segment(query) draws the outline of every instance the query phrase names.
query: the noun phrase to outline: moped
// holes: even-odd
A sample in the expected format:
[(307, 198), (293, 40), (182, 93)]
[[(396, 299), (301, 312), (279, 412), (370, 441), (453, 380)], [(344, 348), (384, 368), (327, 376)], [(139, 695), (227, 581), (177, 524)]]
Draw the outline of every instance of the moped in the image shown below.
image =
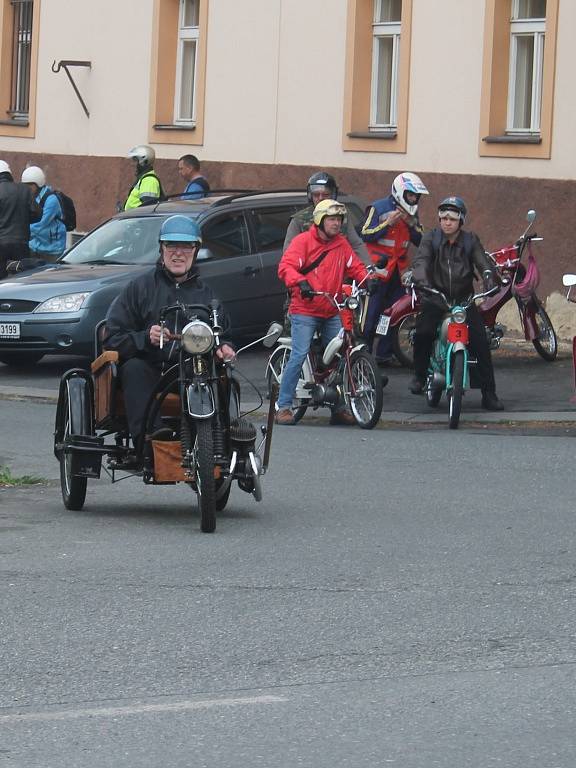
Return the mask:
[[(320, 337), (314, 338), (308, 355), (303, 364), (292, 407), (295, 422), (300, 421), (310, 406), (315, 409), (324, 406), (333, 408), (343, 403), (350, 409), (358, 425), (364, 429), (372, 429), (379, 420), (383, 405), (383, 380), (375, 360), (368, 350), (366, 344), (358, 340), (356, 334), (355, 314), (359, 308), (360, 298), (366, 291), (354, 283), (342, 285), (340, 297), (323, 292), (314, 292), (329, 299), (339, 311), (342, 327), (340, 334), (330, 341), (323, 351)], [(291, 337), (281, 336), (267, 363), (266, 373), (269, 391), (275, 384), (279, 386), (283, 371), (291, 353)]]
[[(257, 428), (240, 412), (240, 388), (233, 374), (233, 362), (223, 360), (216, 354), (222, 330), (217, 301), (210, 306), (178, 304), (161, 309), (159, 321), (163, 329), (170, 314), (180, 317), (181, 334), (168, 333), (170, 340), (178, 344), (178, 362), (163, 372), (148, 403), (145, 414), (146, 433), (153, 433), (158, 420), (171, 436), (166, 440), (147, 439), (144, 434), (132, 449), (126, 420), (124, 399), (118, 375), (118, 352), (105, 350), (95, 358), (90, 373), (82, 369), (70, 369), (61, 378), (54, 433), (54, 453), (59, 462), (62, 497), (66, 509), (81, 510), (85, 502), (88, 478), (100, 478), (103, 457), (108, 457), (104, 469), (113, 483), (138, 475), (146, 485), (185, 483), (196, 492), (199, 510), (201, 531), (209, 533), (216, 529), (216, 512), (225, 509), (234, 479), (242, 490), (252, 494), (257, 502), (262, 500), (261, 479), (268, 467), (274, 418), (274, 398), (271, 399), (266, 426), (261, 427), (261, 440), (257, 446)], [(259, 342), (272, 347), (282, 331), (280, 323), (273, 323), (264, 337), (238, 350), (237, 354)]]

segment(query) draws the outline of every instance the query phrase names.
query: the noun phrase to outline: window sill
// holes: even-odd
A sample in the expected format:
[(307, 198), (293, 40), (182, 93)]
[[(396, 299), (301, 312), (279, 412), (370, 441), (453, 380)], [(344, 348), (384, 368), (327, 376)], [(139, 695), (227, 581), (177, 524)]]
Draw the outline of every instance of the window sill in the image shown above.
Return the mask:
[(501, 135), (499, 136), (486, 136), (482, 138), (482, 141), (488, 144), (541, 144), (542, 140), (541, 136), (515, 135)]
[(6, 126), (27, 128), (30, 124), (28, 120), (0, 120), (0, 125)]
[(347, 133), (347, 137), (353, 139), (378, 139), (391, 140), (396, 139), (398, 135), (396, 131), (355, 131)]
[(172, 124), (155, 124), (152, 126), (154, 130), (167, 131), (187, 131), (192, 132), (196, 130), (196, 126), (194, 125), (186, 126), (188, 125)]

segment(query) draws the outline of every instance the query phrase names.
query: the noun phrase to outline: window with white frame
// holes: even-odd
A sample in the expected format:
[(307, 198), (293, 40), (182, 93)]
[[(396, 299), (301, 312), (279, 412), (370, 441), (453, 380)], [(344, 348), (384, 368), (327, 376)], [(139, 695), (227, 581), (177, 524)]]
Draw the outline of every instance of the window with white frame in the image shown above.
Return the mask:
[(509, 89), (508, 94), (507, 132), (519, 134), (536, 134), (540, 132), (540, 126), (542, 95), (542, 85), (546, 16), (546, 0), (512, 0)]
[(370, 130), (393, 130), (397, 125), (397, 100), (401, 23), (402, 0), (374, 0), (373, 35), (372, 70), (370, 120)]
[(180, 0), (180, 7), (175, 98), (175, 109), (174, 122), (178, 124), (190, 125), (195, 123), (196, 117), (196, 102), (195, 95), (198, 45), (199, 35), (199, 10), (200, 0)]

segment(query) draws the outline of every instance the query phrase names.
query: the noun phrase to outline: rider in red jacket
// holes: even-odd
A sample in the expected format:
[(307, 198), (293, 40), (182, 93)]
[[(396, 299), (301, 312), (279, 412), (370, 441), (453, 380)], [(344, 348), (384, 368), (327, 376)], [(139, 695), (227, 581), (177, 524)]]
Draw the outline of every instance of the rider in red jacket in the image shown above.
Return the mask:
[[(321, 200), (314, 209), (314, 225), (307, 231), (295, 237), (283, 255), (278, 268), (278, 274), (292, 294), (289, 309), (292, 331), (292, 348), (290, 358), (283, 372), (278, 400), (277, 424), (293, 424), (292, 403), (302, 365), (308, 353), (315, 332), (320, 331), (324, 347), (342, 329), (338, 311), (326, 297), (315, 295), (314, 291), (323, 291), (333, 295), (340, 293), (344, 279), (349, 278), (361, 281), (367, 276), (367, 269), (344, 236), (340, 233), (346, 210), (344, 205), (334, 200)], [(331, 424), (355, 424), (352, 414), (340, 408), (332, 412)]]

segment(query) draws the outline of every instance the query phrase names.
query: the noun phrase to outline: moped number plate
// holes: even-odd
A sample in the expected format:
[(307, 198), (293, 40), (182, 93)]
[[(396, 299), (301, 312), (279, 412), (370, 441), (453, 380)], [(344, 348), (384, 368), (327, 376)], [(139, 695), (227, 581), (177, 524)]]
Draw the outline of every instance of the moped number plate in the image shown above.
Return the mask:
[(0, 323), (0, 338), (19, 339), (21, 335), (20, 330), (20, 323)]
[(386, 335), (388, 331), (391, 319), (390, 316), (382, 314), (379, 319), (376, 330), (376, 334), (381, 335)]
[(468, 326), (464, 323), (450, 323), (448, 326), (447, 335), (448, 341), (451, 343), (461, 342), (465, 344), (469, 343), (468, 342), (469, 336)]

